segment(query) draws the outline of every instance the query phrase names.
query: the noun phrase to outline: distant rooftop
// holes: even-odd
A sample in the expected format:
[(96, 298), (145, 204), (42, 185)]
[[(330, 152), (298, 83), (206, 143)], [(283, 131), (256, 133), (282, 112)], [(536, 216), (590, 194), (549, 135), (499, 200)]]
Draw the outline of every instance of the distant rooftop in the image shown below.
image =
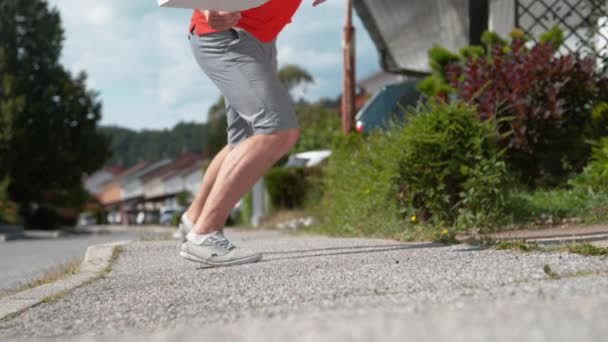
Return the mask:
[(166, 165), (159, 168), (143, 176), (142, 179), (145, 182), (149, 181), (154, 178), (160, 177), (161, 178), (166, 178), (181, 172), (192, 167), (201, 161), (202, 157), (198, 155), (192, 154), (184, 154)]

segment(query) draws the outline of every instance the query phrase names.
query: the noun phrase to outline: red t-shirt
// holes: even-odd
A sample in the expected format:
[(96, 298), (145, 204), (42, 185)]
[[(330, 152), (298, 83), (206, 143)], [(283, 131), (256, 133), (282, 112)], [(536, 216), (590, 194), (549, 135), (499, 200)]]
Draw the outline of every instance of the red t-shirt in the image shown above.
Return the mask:
[[(236, 26), (247, 31), (262, 42), (270, 42), (275, 39), (285, 26), (292, 21), (291, 19), (301, 3), (302, 0), (271, 0), (266, 3), (256, 8), (250, 9), (242, 12), (242, 17)], [(196, 34), (201, 35), (217, 31), (209, 26), (202, 12), (198, 10), (195, 10), (192, 17), (189, 31), (191, 32), (196, 28)]]

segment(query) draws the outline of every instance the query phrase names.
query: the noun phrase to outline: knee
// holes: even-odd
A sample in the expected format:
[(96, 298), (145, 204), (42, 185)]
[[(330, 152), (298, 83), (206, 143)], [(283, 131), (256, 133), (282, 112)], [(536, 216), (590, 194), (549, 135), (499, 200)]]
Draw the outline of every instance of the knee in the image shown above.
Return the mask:
[(279, 157), (287, 153), (297, 142), (299, 138), (300, 134), (300, 129), (289, 129), (284, 131), (280, 132), (276, 135), (276, 143), (273, 145)]
[(295, 146), (300, 136), (300, 129), (289, 129), (288, 132), (286, 139), (286, 152), (292, 148), (294, 146)]

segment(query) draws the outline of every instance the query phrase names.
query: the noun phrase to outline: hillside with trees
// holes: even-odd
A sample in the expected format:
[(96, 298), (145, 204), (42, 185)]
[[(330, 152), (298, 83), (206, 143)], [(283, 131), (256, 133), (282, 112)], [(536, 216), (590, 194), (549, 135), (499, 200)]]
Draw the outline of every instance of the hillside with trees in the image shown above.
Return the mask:
[[(111, 141), (112, 156), (106, 164), (110, 166), (121, 166), (127, 168), (142, 160), (155, 160), (166, 157), (173, 158), (184, 152), (196, 153), (211, 157), (221, 150), (226, 145), (226, 116), (223, 96), (218, 98), (208, 111), (208, 123), (180, 123), (170, 129), (137, 131), (115, 126), (100, 127), (100, 131)], [(338, 100), (324, 99), (314, 103), (301, 100), (296, 103), (295, 107), (302, 132), (300, 140), (294, 148), (294, 152), (329, 148), (335, 135), (340, 133), (339, 125)], [(314, 82), (313, 77), (305, 70), (295, 65), (286, 64), (279, 71), (279, 77), (287, 89), (292, 93)]]
[(100, 132), (106, 136), (111, 142), (111, 146), (112, 156), (107, 163), (107, 165), (129, 167), (141, 160), (154, 160), (166, 157), (174, 157), (183, 152), (202, 153), (207, 148), (210, 135), (209, 125), (201, 123), (179, 123), (171, 129), (157, 130), (148, 130), (136, 131), (115, 126), (104, 126), (100, 128)]

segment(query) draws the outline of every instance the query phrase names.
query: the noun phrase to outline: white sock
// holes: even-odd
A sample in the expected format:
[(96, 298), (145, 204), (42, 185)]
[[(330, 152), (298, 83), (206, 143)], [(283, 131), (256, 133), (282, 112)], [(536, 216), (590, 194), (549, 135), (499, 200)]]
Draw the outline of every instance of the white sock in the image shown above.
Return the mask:
[(192, 231), (190, 231), (187, 235), (187, 239), (197, 245), (202, 245), (207, 238), (212, 235), (216, 233), (215, 232), (210, 234), (197, 234)]
[(182, 222), (188, 226), (189, 227), (193, 227), (193, 222), (188, 218), (186, 213), (184, 213), (181, 218)]

